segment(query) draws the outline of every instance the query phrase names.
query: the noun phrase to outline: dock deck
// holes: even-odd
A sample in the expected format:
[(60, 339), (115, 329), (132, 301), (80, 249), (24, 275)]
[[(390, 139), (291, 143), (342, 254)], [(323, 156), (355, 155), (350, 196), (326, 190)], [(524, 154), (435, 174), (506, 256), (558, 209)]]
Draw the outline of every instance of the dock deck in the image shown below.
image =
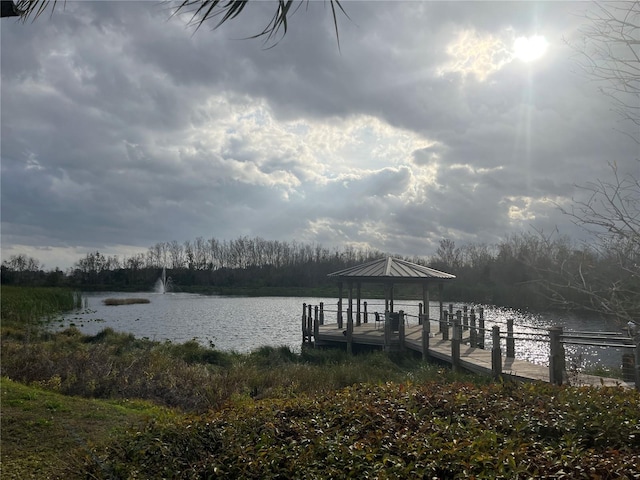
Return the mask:
[[(354, 327), (351, 336), (351, 345), (362, 345), (384, 349), (396, 350), (400, 349), (400, 335), (395, 331), (385, 339), (385, 333), (384, 322), (363, 323)], [(550, 381), (550, 372), (548, 366), (539, 365), (523, 360), (501, 356), (501, 376), (520, 381)], [(464, 336), (460, 348), (460, 357), (457, 365), (463, 370), (486, 375), (494, 375), (492, 364), (492, 351), (487, 349), (473, 348), (464, 342), (468, 339)], [(314, 338), (316, 346), (335, 346), (348, 343), (347, 332), (346, 328), (338, 328), (338, 324), (318, 325)], [(452, 346), (451, 340), (443, 340), (439, 333), (431, 334), (429, 339), (428, 356), (453, 365)], [(618, 379), (579, 374), (574, 378), (570, 379), (574, 384), (600, 386), (621, 386), (627, 388), (634, 388), (634, 384)], [(404, 348), (421, 353), (423, 349), (422, 342), (423, 327), (418, 324), (404, 327)]]

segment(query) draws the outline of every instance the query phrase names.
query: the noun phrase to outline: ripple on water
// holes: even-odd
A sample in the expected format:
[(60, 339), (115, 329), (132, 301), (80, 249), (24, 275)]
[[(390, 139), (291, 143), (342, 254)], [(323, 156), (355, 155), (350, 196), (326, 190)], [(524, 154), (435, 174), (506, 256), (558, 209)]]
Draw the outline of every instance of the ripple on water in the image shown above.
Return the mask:
[[(73, 324), (86, 334), (95, 335), (106, 327), (159, 341), (183, 342), (194, 339), (208, 347), (212, 342), (218, 350), (247, 352), (262, 346), (288, 346), (295, 351), (299, 351), (301, 342), (301, 316), (303, 303), (317, 305), (324, 301), (327, 323), (335, 322), (337, 298), (267, 297), (208, 296), (183, 293), (133, 293), (108, 292), (87, 294), (88, 307), (80, 311), (71, 312), (63, 316), (62, 329)], [(490, 333), (492, 325), (500, 325), (502, 336), (506, 335), (506, 323), (509, 318), (514, 319), (514, 329), (520, 338), (516, 340), (516, 357), (543, 365), (548, 365), (549, 341), (543, 341), (548, 329), (554, 325), (562, 325), (565, 331), (597, 331), (620, 332), (620, 325), (595, 317), (567, 314), (533, 314), (511, 309), (484, 305), (485, 327)], [(622, 353), (621, 349), (566, 345), (567, 363), (574, 362), (581, 366), (601, 365), (618, 368)], [(144, 297), (149, 299), (151, 303), (114, 306), (106, 306), (101, 302), (107, 297), (116, 298)], [(395, 302), (395, 309), (406, 311), (410, 325), (417, 323), (418, 301)], [(368, 312), (384, 312), (384, 301), (368, 300)], [(439, 304), (432, 302), (429, 309), (430, 318), (439, 318)], [(486, 348), (492, 347), (489, 333), (485, 339)], [(506, 352), (506, 340), (502, 339), (502, 349)]]

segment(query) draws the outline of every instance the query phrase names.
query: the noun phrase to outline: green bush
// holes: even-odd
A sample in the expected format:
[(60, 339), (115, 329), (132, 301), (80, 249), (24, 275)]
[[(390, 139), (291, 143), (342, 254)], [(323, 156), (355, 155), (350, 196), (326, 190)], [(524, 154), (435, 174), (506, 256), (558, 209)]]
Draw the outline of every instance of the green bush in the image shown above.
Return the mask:
[(227, 366), (231, 365), (232, 359), (232, 355), (227, 353), (215, 350), (201, 345), (195, 339), (179, 344), (168, 342), (165, 343), (164, 348), (169, 356), (182, 359), (189, 364), (201, 363), (214, 365)]
[(297, 363), (300, 361), (300, 357), (293, 352), (292, 352), (290, 348), (286, 346), (277, 347), (263, 346), (253, 351), (250, 355), (250, 359), (258, 365), (265, 368), (276, 367), (286, 364)]
[(132, 432), (85, 460), (86, 475), (98, 478), (142, 478), (141, 472), (152, 478), (375, 478), (637, 478), (640, 455), (640, 396), (637, 392), (613, 388), (565, 388), (539, 384), (494, 384), (481, 386), (465, 383), (442, 384), (429, 382), (423, 385), (389, 383), (376, 385), (359, 385), (318, 396), (244, 403), (201, 417), (185, 417), (182, 422), (151, 423), (142, 431)]

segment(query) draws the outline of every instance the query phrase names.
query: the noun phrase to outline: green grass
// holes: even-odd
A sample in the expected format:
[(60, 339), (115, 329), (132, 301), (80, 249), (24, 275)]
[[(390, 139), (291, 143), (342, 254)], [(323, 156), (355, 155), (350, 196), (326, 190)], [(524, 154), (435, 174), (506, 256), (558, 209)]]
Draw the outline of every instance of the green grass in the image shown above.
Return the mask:
[(132, 400), (110, 401), (90, 400), (67, 396), (43, 389), (24, 385), (3, 377), (0, 381), (0, 388), (2, 416), (1, 457), (3, 479), (60, 478), (73, 474), (74, 478), (81, 478), (79, 460), (85, 457), (96, 445), (109, 443), (128, 427), (135, 426), (142, 427), (151, 419), (168, 417), (170, 413), (150, 403)]
[(470, 478), (638, 478), (636, 466), (640, 464), (640, 393), (620, 388), (558, 387), (545, 384), (492, 383), (486, 378), (458, 374), (408, 355), (377, 352), (351, 356), (342, 351), (305, 349), (299, 355), (286, 348), (263, 347), (249, 354), (220, 352), (191, 341), (181, 344), (154, 342), (106, 329), (94, 336), (84, 336), (74, 327), (58, 333), (45, 332), (32, 318), (33, 304), (50, 305), (40, 310), (54, 316), (56, 302), (38, 300), (55, 297), (59, 294), (29, 289), (13, 294), (12, 304), (26, 307), (5, 309), (6, 292), (3, 287), (2, 348), (0, 352), (2, 427), (2, 478), (128, 479), (145, 478)]

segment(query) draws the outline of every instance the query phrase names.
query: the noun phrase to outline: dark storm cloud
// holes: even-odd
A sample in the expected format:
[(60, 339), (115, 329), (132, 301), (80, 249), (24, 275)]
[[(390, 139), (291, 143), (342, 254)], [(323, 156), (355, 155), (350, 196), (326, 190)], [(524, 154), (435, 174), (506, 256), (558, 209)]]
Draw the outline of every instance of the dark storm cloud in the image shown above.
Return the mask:
[[(339, 16), (340, 46), (338, 50), (330, 9), (315, 1), (292, 17), (288, 34), (275, 47), (245, 38), (261, 30), (271, 16), (272, 3), (256, 2), (241, 17), (217, 30), (188, 28), (187, 17), (173, 17), (163, 2), (70, 2), (51, 17), (23, 25), (2, 20), (2, 255), (25, 248), (44, 253), (47, 265), (54, 266), (58, 254), (67, 267), (72, 254), (97, 248), (122, 253), (163, 241), (247, 235), (339, 245), (349, 241), (396, 253), (428, 255), (444, 236), (460, 242), (491, 242), (535, 225), (547, 230), (564, 221), (554, 204), (579, 194), (572, 185), (605, 177), (614, 161), (622, 171), (638, 173), (638, 146), (613, 129), (626, 129), (596, 87), (577, 73), (565, 40), (575, 40), (583, 4), (544, 2), (346, 2), (351, 20)], [(525, 64), (510, 57), (510, 44), (517, 35), (544, 34), (551, 46), (539, 63)]]

